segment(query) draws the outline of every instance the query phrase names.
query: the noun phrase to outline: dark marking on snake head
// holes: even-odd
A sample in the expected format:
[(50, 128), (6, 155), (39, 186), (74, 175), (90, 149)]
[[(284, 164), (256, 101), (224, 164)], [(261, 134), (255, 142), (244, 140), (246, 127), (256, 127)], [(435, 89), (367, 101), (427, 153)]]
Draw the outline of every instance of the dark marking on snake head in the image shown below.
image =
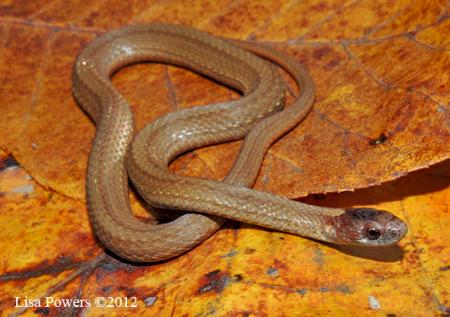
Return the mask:
[(376, 216), (378, 211), (376, 209), (368, 208), (348, 208), (350, 209), (346, 209), (346, 213), (353, 219), (358, 220), (373, 220)]
[(199, 287), (198, 292), (200, 294), (211, 292), (221, 293), (222, 291), (229, 282), (230, 278), (228, 274), (217, 269), (206, 274), (205, 275), (205, 276), (201, 278), (200, 283), (201, 286)]
[(385, 143), (388, 139), (388, 137), (383, 133), (382, 133), (375, 139), (371, 139), (369, 142), (369, 144), (374, 146), (379, 145)]

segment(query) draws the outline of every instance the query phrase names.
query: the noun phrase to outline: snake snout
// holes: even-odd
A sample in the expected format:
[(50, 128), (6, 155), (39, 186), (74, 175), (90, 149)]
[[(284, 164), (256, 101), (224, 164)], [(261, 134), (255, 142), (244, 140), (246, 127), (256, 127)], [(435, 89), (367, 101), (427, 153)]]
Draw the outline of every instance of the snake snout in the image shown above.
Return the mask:
[(398, 218), (396, 217), (389, 222), (388, 221), (385, 235), (386, 235), (385, 239), (393, 241), (398, 241), (402, 239), (406, 234), (408, 232), (408, 228), (405, 222)]

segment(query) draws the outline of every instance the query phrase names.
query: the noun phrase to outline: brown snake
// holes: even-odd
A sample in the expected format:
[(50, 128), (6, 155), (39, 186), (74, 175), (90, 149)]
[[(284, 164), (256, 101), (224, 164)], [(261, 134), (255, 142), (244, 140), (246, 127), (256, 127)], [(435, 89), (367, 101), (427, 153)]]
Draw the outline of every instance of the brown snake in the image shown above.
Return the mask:
[[(125, 259), (148, 262), (170, 259), (194, 247), (218, 229), (223, 222), (223, 217), (333, 243), (375, 246), (394, 244), (407, 233), (407, 225), (389, 212), (366, 208), (338, 209), (319, 207), (301, 203), (268, 193), (250, 189), (256, 178), (265, 154), (273, 142), (298, 124), (311, 109), (314, 97), (314, 83), (304, 68), (287, 56), (264, 46), (245, 42), (221, 39), (191, 28), (161, 24), (131, 26), (105, 34), (87, 46), (78, 56), (73, 73), (73, 91), (75, 98), (96, 124), (96, 134), (90, 156), (87, 175), (87, 197), (90, 219), (97, 236), (106, 247)], [(110, 78), (114, 72), (124, 66), (143, 61), (163, 62), (191, 69), (241, 91), (244, 97), (235, 101), (182, 110), (167, 114), (148, 125), (134, 138), (134, 123), (132, 114), (126, 101), (112, 85)], [(168, 169), (168, 164), (176, 157), (186, 151), (211, 144), (245, 138), (231, 171), (222, 182), (173, 174)], [(168, 223), (155, 225), (143, 222), (133, 216), (128, 198), (128, 174), (139, 192), (150, 205), (190, 212)], [(286, 70), (296, 81), (302, 93), (292, 105), (282, 111), (284, 105), (284, 85), (275, 67), (261, 57), (271, 60)]]

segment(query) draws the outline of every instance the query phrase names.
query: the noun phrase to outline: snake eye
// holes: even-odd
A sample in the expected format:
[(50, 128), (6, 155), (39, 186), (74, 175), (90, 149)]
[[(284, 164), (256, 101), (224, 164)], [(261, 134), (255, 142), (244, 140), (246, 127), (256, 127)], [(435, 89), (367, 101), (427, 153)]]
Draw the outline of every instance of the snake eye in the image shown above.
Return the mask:
[(368, 228), (366, 232), (367, 238), (370, 240), (375, 240), (379, 238), (381, 234), (380, 230), (379, 230), (375, 228)]

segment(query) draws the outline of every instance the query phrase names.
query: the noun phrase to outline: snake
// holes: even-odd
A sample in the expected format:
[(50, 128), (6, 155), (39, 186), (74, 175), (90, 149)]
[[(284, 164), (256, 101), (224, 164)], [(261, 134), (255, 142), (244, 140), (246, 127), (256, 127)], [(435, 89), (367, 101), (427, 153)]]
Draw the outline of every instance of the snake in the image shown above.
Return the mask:
[[(125, 260), (139, 262), (157, 262), (172, 259), (190, 250), (212, 235), (229, 219), (330, 243), (343, 245), (386, 246), (396, 244), (408, 232), (406, 223), (388, 211), (369, 208), (330, 208), (303, 203), (267, 192), (252, 189), (266, 154), (274, 142), (298, 125), (312, 109), (315, 96), (315, 85), (307, 70), (291, 56), (261, 43), (221, 38), (187, 26), (155, 23), (144, 25), (132, 25), (105, 33), (87, 45), (77, 56), (72, 73), (72, 90), (74, 98), (95, 124), (96, 131), (88, 161), (86, 180), (86, 198), (89, 217), (94, 232), (103, 246)], [(136, 133), (133, 115), (127, 101), (113, 85), (111, 79), (115, 72), (126, 66), (142, 62), (151, 62), (183, 67), (240, 92), (242, 96), (235, 100), (173, 111), (158, 118)], [(233, 165), (223, 181), (177, 174), (169, 169), (170, 163), (183, 153), (206, 146), (235, 140), (243, 140)], [(129, 199), (129, 180), (148, 204), (153, 207), (173, 210), (177, 217), (162, 223), (150, 223), (134, 216)], [(286, 85), (280, 74), (279, 67), (287, 72), (295, 81), (299, 92), (291, 105), (285, 106)]]

